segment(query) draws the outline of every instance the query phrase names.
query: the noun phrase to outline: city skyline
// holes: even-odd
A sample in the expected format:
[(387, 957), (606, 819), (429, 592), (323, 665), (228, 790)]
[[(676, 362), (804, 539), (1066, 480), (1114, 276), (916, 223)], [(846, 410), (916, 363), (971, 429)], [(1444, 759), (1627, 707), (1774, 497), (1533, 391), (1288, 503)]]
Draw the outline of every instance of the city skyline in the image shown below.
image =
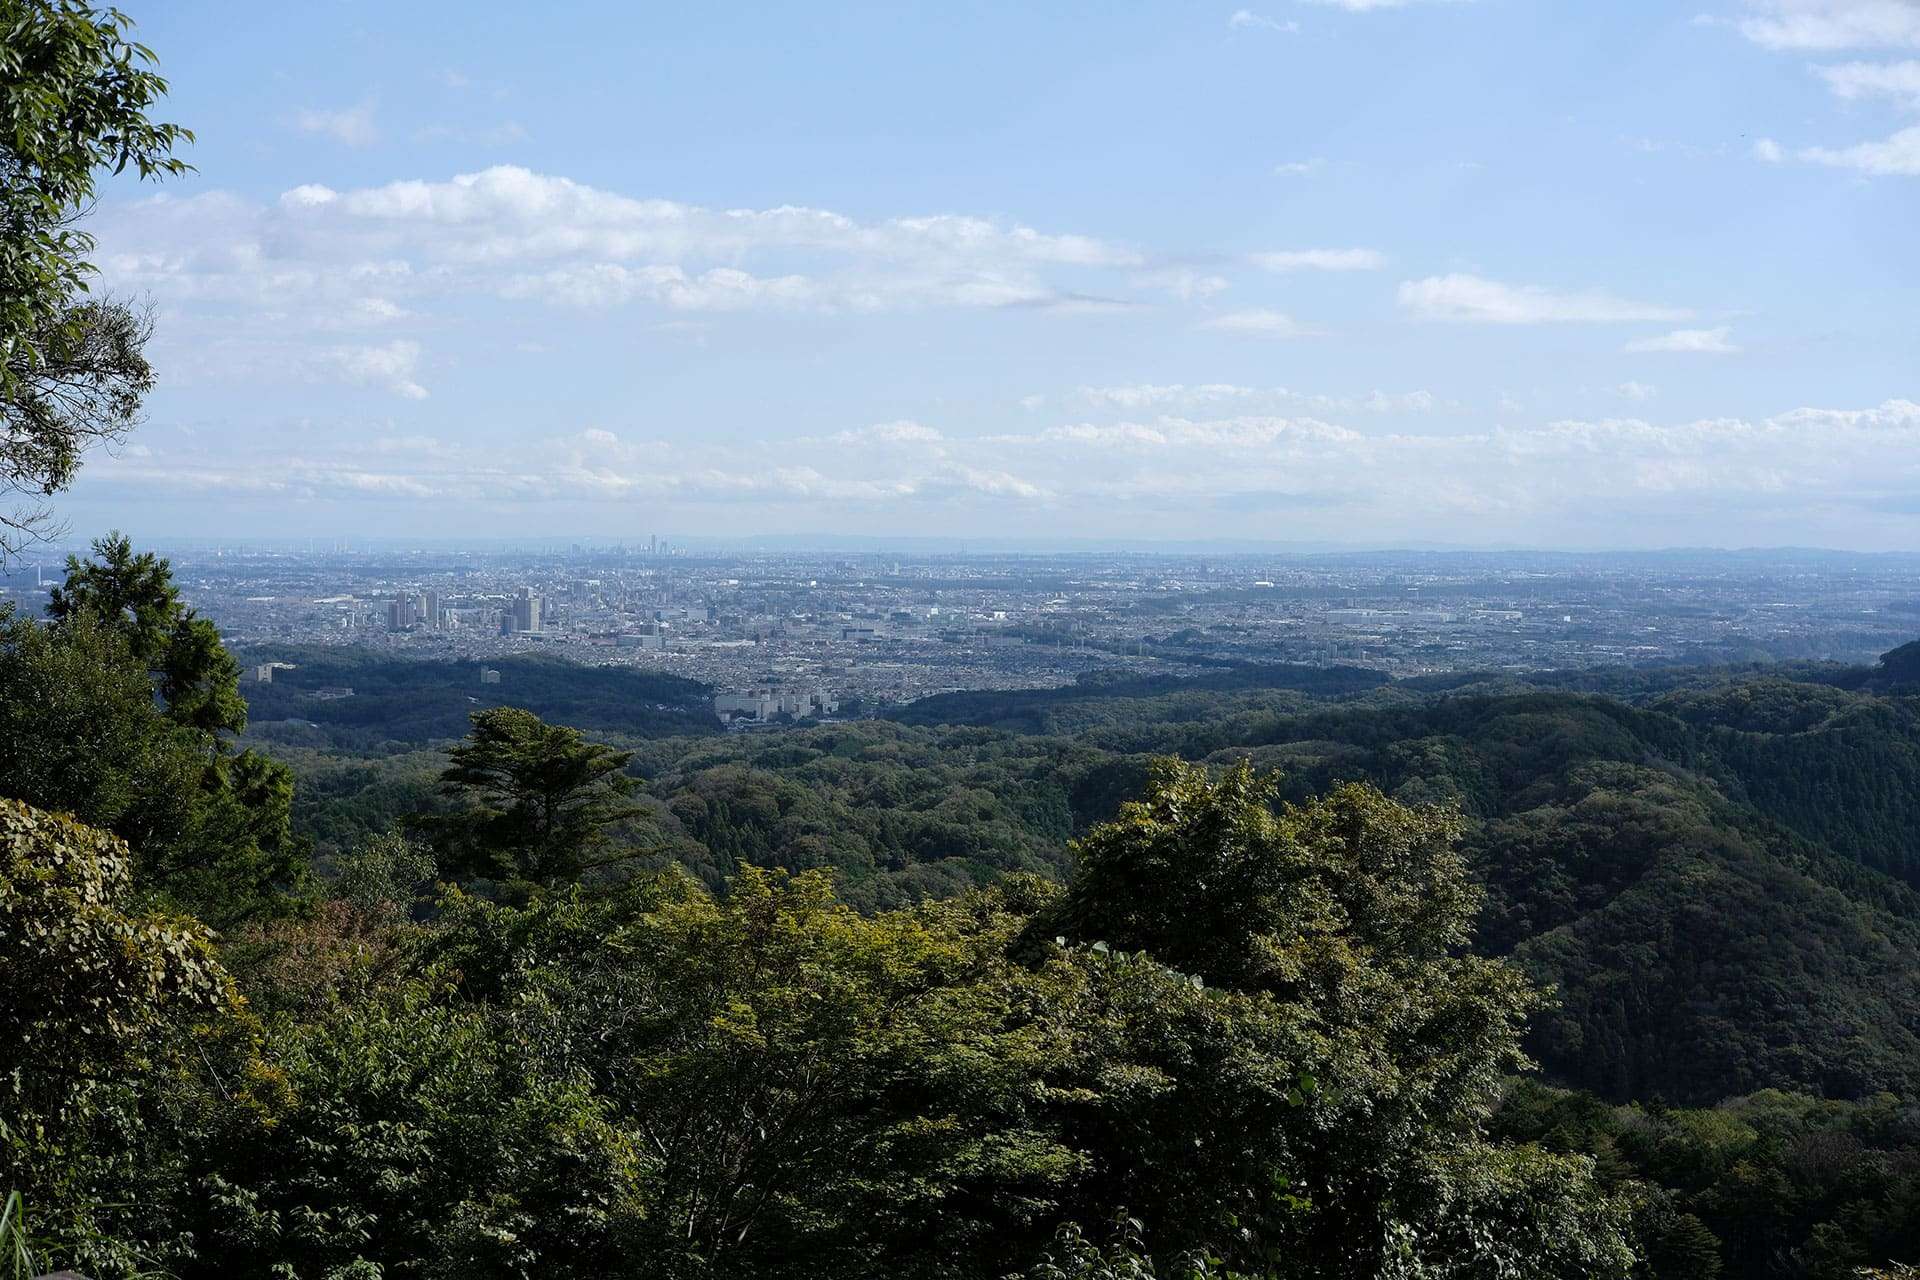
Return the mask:
[[(1094, 672), (1180, 680), (1252, 664), (1358, 667), (1402, 678), (1433, 674), (1782, 661), (1869, 663), (1908, 640), (1920, 615), (1920, 555), (1393, 553), (1311, 556), (1098, 554), (853, 555), (830, 551), (652, 552), (629, 548), (273, 550), (182, 551), (170, 563), (183, 597), (283, 700), (356, 697), (338, 665), (394, 660), (513, 692), (498, 663), (531, 656), (694, 680), (719, 714), (765, 723), (776, 714), (830, 716), (842, 696), (867, 710), (962, 690), (1054, 688)], [(0, 574), (0, 598), (36, 613), (51, 584), (19, 567)]]
[(1920, 5), (1907, 0), (1719, 0), (1693, 9), (1638, 2), (1581, 10), (1517, 0), (1282, 0), (1250, 8), (1174, 5), (902, 15), (883, 7), (631, 15), (616, 6), (386, 10), (356, 1), (304, 16), (188, 2), (142, 18), (175, 88), (163, 114), (197, 129), (196, 175), (161, 188), (114, 186), (91, 219), (105, 287), (153, 299), (160, 388), (125, 447), (92, 457), (58, 510), (78, 534), (120, 526), (141, 540), (205, 536), (540, 537), (932, 536), (983, 541), (1641, 548), (1688, 545), (1911, 549), (1920, 511), (1920, 395), (1912, 371), (1915, 175), (1920, 173)]

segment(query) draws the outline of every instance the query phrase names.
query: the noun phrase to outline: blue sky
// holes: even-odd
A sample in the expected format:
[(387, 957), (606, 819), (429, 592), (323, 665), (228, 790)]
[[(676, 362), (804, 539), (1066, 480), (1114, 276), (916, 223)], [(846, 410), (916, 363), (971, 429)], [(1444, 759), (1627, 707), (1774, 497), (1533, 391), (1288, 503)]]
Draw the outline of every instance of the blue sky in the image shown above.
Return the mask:
[(1630, 0), (1265, 0), (1260, 4), (662, 6), (320, 3), (298, 6), (171, 2), (134, 13), (175, 87), (166, 114), (197, 130), (196, 176), (161, 187), (114, 186), (93, 218), (108, 286), (152, 297), (159, 317), (151, 418), (116, 456), (96, 455), (60, 509), (78, 531), (120, 526), (137, 536), (858, 533), (1581, 546), (1806, 545), (1911, 549), (1920, 539), (1920, 0), (1718, 0), (1701, 7)]

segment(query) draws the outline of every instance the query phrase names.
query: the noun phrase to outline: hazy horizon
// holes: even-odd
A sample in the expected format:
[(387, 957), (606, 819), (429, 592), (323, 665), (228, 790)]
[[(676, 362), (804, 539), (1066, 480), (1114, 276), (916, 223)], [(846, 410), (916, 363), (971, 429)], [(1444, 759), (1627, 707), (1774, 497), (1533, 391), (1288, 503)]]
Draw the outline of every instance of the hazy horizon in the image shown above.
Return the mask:
[[(1733, 558), (1841, 557), (1865, 559), (1920, 558), (1920, 549), (1870, 549), (1814, 545), (1750, 545), (1680, 544), (1653, 546), (1482, 544), (1431, 542), (1340, 542), (1216, 538), (1168, 539), (890, 533), (856, 534), (776, 532), (733, 536), (649, 531), (625, 534), (549, 533), (514, 535), (392, 535), (294, 534), (259, 531), (201, 535), (147, 531), (143, 543), (158, 552), (244, 550), (326, 553), (391, 552), (412, 550), (499, 553), (580, 551), (599, 554), (621, 549), (641, 555), (655, 538), (662, 555), (728, 556), (760, 553), (910, 555), (947, 559), (975, 556), (1131, 556), (1169, 558), (1192, 556), (1310, 558), (1389, 556), (1485, 556), (1640, 559), (1694, 555)], [(64, 532), (22, 549), (18, 565), (27, 570), (83, 551), (103, 536), (126, 531), (117, 527)]]

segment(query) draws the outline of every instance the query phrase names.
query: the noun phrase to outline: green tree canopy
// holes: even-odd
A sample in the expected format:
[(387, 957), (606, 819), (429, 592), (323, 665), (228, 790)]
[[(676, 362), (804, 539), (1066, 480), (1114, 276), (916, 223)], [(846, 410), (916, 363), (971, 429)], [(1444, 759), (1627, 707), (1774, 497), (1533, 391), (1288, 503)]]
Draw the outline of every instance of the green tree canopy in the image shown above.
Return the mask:
[(70, 563), (69, 581), (55, 594), (50, 621), (38, 622), (0, 610), (0, 795), (65, 813), (121, 836), (131, 844), (139, 888), (164, 895), (221, 927), (279, 907), (306, 876), (306, 846), (291, 834), (292, 776), (286, 766), (251, 751), (235, 752), (224, 734), (246, 724), (236, 661), (223, 649), (216, 629), (181, 603), (165, 561), (133, 551), (118, 535), (96, 544), (96, 561)]
[(189, 918), (141, 910), (133, 888), (129, 851), (123, 841), (103, 832), (17, 802), (0, 800), (0, 1017), (0, 1187), (22, 1190), (28, 1202), (54, 1211), (38, 1216), (55, 1241), (100, 1230), (100, 1182), (119, 1173), (129, 1145), (140, 1141), (151, 1081), (174, 1067), (187, 1047), (181, 1029), (225, 1013), (233, 997), (205, 926)]
[(240, 664), (222, 645), (216, 627), (182, 602), (168, 561), (150, 552), (135, 553), (127, 536), (116, 532), (94, 542), (92, 559), (68, 558), (66, 581), (52, 590), (48, 611), (55, 620), (65, 622), (88, 613), (123, 636), (129, 653), (146, 666), (170, 718), (183, 725), (208, 732), (244, 730), (247, 707), (238, 690)]
[(1277, 807), (1278, 780), (1241, 763), (1214, 780), (1204, 767), (1165, 762), (1154, 769), (1145, 795), (1075, 844), (1074, 879), (1064, 899), (1037, 919), (1031, 935), (1141, 951), (1210, 985), (1270, 1001), (1289, 1030), (1282, 1057), (1302, 1080), (1302, 1118), (1269, 1147), (1270, 1171), (1313, 1211), (1272, 1219), (1262, 1261), (1311, 1260), (1315, 1276), (1502, 1275), (1532, 1253), (1530, 1275), (1623, 1274), (1620, 1210), (1583, 1189), (1587, 1174), (1559, 1159), (1485, 1142), (1483, 1129), (1502, 1079), (1525, 1064), (1519, 1037), (1541, 996), (1514, 967), (1463, 953), (1479, 898), (1454, 847), (1459, 824), (1450, 810), (1407, 808), (1368, 786), (1347, 785), (1302, 805)]
[[(149, 1090), (120, 1095), (146, 1127), (127, 1158), (91, 1167), (89, 1185), (36, 1188), (55, 1217), (105, 1215), (118, 1255), (140, 1249), (179, 1274), (660, 1276), (675, 1280), (988, 1280), (1009, 1275), (1243, 1276), (1266, 1280), (1625, 1277), (1624, 1204), (1597, 1189), (1585, 1159), (1487, 1140), (1478, 1121), (1493, 1074), (1516, 1061), (1511, 1023), (1529, 994), (1503, 967), (1450, 956), (1451, 920), (1423, 921), (1411, 884), (1450, 894), (1444, 821), (1358, 790), (1275, 816), (1258, 778), (1163, 769), (1146, 797), (1081, 845), (1089, 875), (1071, 890), (1024, 875), (950, 899), (864, 916), (836, 898), (829, 874), (744, 868), (720, 896), (676, 868), (593, 893), (562, 885), (513, 905), (450, 891), (429, 923), (407, 924), (403, 907), (424, 867), (397, 841), (364, 851), (339, 886), (356, 901), (254, 926), (232, 944), (250, 1003), (191, 1042), (220, 1050), (202, 1073), (176, 1062)], [(1286, 873), (1252, 877), (1242, 943), (1255, 958), (1195, 950), (1163, 921), (1152, 928), (1185, 969), (1114, 937), (1073, 937), (1076, 920), (1120, 920), (1139, 905), (1092, 900), (1129, 882), (1092, 873), (1102, 849), (1121, 867), (1143, 841), (1195, 852), (1168, 864), (1170, 902), (1204, 902), (1225, 831)], [(463, 748), (501, 815), (534, 796), (513, 757), (586, 754), (565, 776), (609, 778), (620, 756), (515, 716)], [(1144, 1224), (1108, 1249), (1073, 1243), (1129, 1216)], [(1320, 882), (1342, 870), (1372, 881), (1341, 898)], [(1206, 959), (1233, 983), (1192, 973)], [(617, 790), (584, 805), (622, 807)]]
[(576, 729), (549, 725), (524, 709), (502, 706), (473, 713), (468, 739), (450, 752), (450, 763), (441, 776), (441, 791), (466, 807), (422, 824), (433, 835), (445, 869), (452, 874), (549, 887), (578, 880), (587, 871), (641, 856), (636, 850), (614, 848), (608, 829), (644, 811), (627, 800), (639, 784), (624, 771), (634, 753), (587, 741)]
[[(178, 175), (188, 167), (172, 153), (192, 135), (178, 125), (156, 122), (148, 115), (167, 90), (151, 51), (131, 39), (132, 22), (119, 12), (65, 0), (0, 0), (0, 491), (50, 495), (68, 485), (87, 446), (116, 438), (137, 421), (141, 401), (154, 380), (142, 353), (151, 327), (146, 311), (120, 300), (83, 300), (93, 269), (87, 260), (94, 239), (75, 225), (94, 199), (98, 172), (133, 170), (144, 178)], [(31, 506), (0, 516), (0, 555), (45, 525), (45, 509)]]

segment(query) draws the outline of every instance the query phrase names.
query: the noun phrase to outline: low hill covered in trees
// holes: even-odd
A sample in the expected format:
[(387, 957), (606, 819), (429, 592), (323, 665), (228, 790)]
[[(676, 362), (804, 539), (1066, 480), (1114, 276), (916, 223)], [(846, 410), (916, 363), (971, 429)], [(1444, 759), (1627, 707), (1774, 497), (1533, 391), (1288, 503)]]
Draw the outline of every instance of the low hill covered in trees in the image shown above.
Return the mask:
[[(1536, 1019), (1529, 1043), (1553, 1078), (1615, 1098), (1701, 1104), (1771, 1086), (1848, 1098), (1920, 1085), (1920, 896), (1915, 890), (1920, 824), (1920, 700), (1861, 689), (1846, 669), (1796, 667), (1621, 673), (1630, 696), (1581, 691), (1600, 677), (1467, 678), (1442, 688), (1336, 678), (1328, 695), (1303, 693), (1293, 671), (1266, 682), (1241, 674), (1186, 683), (1096, 680), (1015, 700), (1056, 729), (1039, 735), (978, 726), (868, 721), (746, 736), (608, 739), (633, 749), (642, 827), (658, 839), (658, 855), (722, 889), (737, 861), (790, 870), (833, 869), (845, 899), (868, 910), (946, 896), (1019, 872), (1068, 876), (1067, 842), (1113, 816), (1144, 784), (1152, 759), (1168, 755), (1221, 768), (1243, 761), (1274, 772), (1295, 803), (1360, 780), (1408, 803), (1453, 806), (1463, 815), (1463, 847), (1485, 890), (1478, 943), (1559, 990), (1557, 1007)], [(439, 802), (431, 784), (440, 756), (427, 750), (383, 759), (280, 749), (304, 779), (294, 815), (328, 854)], [(916, 704), (903, 719), (1003, 719), (994, 693)]]
[[(650, 737), (718, 731), (710, 687), (696, 681), (622, 666), (591, 666), (539, 654), (506, 655), (483, 663), (406, 660), (350, 648), (266, 647), (240, 654), (249, 668), (278, 663), (269, 683), (250, 679), (241, 685), (251, 723), (283, 740), (348, 751), (380, 750), (446, 741), (464, 735), (472, 711), (508, 704), (529, 709), (550, 721), (631, 737)], [(483, 682), (483, 671), (497, 671), (498, 682)]]
[(1076, 729), (1096, 721), (1116, 704), (1138, 707), (1154, 699), (1267, 691), (1323, 698), (1339, 697), (1378, 689), (1393, 683), (1385, 674), (1364, 668), (1222, 662), (1212, 671), (1196, 676), (1141, 676), (1102, 671), (1088, 673), (1071, 685), (1050, 689), (953, 692), (920, 699), (888, 712), (888, 718), (915, 725), (972, 725), (1026, 733), (1054, 733)]

